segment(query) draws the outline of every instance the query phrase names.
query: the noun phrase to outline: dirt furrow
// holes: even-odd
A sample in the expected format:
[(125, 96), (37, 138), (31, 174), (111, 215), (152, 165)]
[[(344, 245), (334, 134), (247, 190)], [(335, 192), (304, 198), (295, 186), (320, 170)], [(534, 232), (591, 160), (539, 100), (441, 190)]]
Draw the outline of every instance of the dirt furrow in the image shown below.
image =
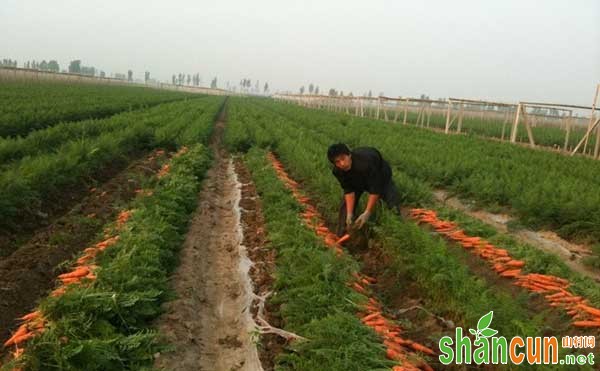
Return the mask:
[(249, 273), (252, 263), (248, 257), (243, 241), (240, 210), (241, 189), (232, 160), (219, 146), (224, 125), (224, 121), (218, 121), (211, 146), (215, 155), (214, 164), (207, 174), (199, 199), (197, 212), (193, 218), (180, 255), (180, 264), (172, 278), (173, 286), (178, 298), (164, 305), (166, 312), (157, 322), (158, 329), (168, 342), (175, 346), (175, 350), (158, 355), (155, 366), (171, 370), (208, 370), (212, 371), (249, 370), (262, 370), (254, 336), (256, 327), (252, 315), (253, 287)]

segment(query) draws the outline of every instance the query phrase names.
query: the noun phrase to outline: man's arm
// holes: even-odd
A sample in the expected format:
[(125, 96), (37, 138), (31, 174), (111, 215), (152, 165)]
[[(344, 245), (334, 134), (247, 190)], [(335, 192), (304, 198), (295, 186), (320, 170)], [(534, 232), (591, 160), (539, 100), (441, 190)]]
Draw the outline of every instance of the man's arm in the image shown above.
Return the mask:
[(355, 193), (353, 192), (349, 192), (351, 193), (346, 193), (344, 196), (346, 207), (347, 215), (353, 215), (354, 211), (355, 197)]
[(380, 196), (379, 194), (369, 194), (369, 195), (365, 211), (369, 212), (371, 215), (376, 205), (378, 200), (379, 200)]

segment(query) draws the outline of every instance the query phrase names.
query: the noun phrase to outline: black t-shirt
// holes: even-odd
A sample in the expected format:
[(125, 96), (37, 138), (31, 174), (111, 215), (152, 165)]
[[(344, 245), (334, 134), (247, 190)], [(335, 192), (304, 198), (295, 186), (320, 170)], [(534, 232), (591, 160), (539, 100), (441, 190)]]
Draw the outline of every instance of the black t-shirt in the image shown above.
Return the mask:
[(346, 172), (336, 167), (332, 170), (333, 175), (337, 178), (345, 194), (355, 192), (367, 192), (370, 194), (382, 195), (386, 185), (391, 179), (391, 169), (388, 163), (382, 157), (380, 153), (377, 149), (370, 147), (360, 147), (351, 151), (352, 163), (350, 170)]

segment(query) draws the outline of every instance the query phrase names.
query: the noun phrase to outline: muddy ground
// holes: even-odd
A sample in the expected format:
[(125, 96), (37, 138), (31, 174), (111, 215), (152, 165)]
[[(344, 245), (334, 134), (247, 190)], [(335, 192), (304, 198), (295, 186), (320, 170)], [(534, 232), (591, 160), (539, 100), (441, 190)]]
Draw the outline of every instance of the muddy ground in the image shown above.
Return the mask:
[(271, 273), (274, 262), (274, 253), (262, 249), (265, 237), (259, 202), (248, 172), (239, 161), (235, 162), (221, 146), (221, 138), (225, 124), (222, 116), (216, 125), (211, 144), (214, 155), (214, 164), (207, 174), (198, 199), (198, 209), (191, 222), (180, 256), (180, 264), (172, 277), (172, 286), (178, 298), (164, 305), (165, 313), (157, 320), (156, 327), (167, 342), (174, 346), (173, 350), (156, 355), (155, 367), (169, 370), (196, 370), (219, 371), (272, 369), (275, 345), (279, 343), (269, 335), (262, 338), (261, 351), (257, 348), (258, 335), (253, 316), (256, 312), (254, 291), (260, 294), (268, 290), (272, 282)]
[(586, 265), (583, 260), (587, 257), (592, 255), (593, 253), (590, 247), (582, 244), (573, 243), (563, 239), (554, 232), (546, 230), (536, 231), (525, 228), (514, 230), (509, 227), (514, 218), (509, 215), (492, 213), (481, 209), (474, 208), (456, 197), (452, 197), (446, 192), (442, 190), (435, 190), (434, 197), (445, 205), (460, 211), (493, 227), (503, 233), (507, 234), (521, 242), (532, 246), (544, 251), (555, 255), (561, 258), (565, 264), (573, 270), (594, 280), (600, 283), (600, 272), (592, 269)]

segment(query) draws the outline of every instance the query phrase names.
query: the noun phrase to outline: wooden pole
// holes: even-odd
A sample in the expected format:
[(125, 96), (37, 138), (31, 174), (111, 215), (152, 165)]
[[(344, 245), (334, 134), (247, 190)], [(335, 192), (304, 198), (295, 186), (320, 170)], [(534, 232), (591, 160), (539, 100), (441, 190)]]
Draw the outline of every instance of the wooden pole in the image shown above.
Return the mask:
[(515, 143), (517, 134), (518, 126), (520, 118), (521, 107), (521, 103), (519, 103), (517, 107), (515, 118), (512, 128), (511, 133), (511, 143)]
[(569, 117), (566, 118), (566, 130), (564, 146), (564, 151), (567, 151), (570, 137), (571, 126), (572, 120), (572, 112), (571, 110)]
[(594, 158), (597, 159), (599, 155), (600, 149), (600, 126), (599, 126), (596, 131), (596, 142), (594, 152)]
[(598, 118), (594, 124), (587, 130), (585, 135), (584, 136), (573, 150), (571, 154), (572, 157), (577, 151), (578, 151), (581, 146), (589, 137), (589, 136), (593, 130), (597, 127), (600, 122), (600, 118)]
[(404, 110), (403, 125), (407, 125), (407, 117), (409, 101), (409, 98), (406, 98), (404, 106)]
[(427, 123), (426, 125), (428, 129), (430, 126), (430, 120), (431, 116), (432, 104), (430, 103), (428, 103), (427, 110)]
[(382, 108), (384, 116), (384, 120), (387, 121), (388, 121), (388, 117), (385, 103), (385, 99), (383, 102)]
[(397, 122), (399, 114), (400, 102), (401, 101), (396, 101), (394, 110), (395, 108), (394, 122)]
[(509, 111), (506, 111), (504, 114), (504, 118), (502, 128), (501, 141), (504, 141), (505, 137), (505, 131), (506, 125), (508, 122), (509, 115)]
[(457, 133), (461, 133), (463, 119), (464, 113), (464, 104), (461, 103), (460, 107), (459, 116), (457, 127)]
[[(590, 115), (590, 120), (588, 125), (588, 129), (590, 129), (594, 120), (594, 115), (597, 101), (600, 90), (600, 84), (598, 84), (596, 90), (592, 107)], [(586, 139), (583, 152), (586, 153), (586, 152), (588, 141), (587, 137)]]
[(379, 119), (380, 115), (380, 109), (381, 101), (379, 97), (377, 101), (376, 114), (376, 118)]
[(524, 121), (524, 125), (525, 125), (528, 136), (529, 141), (531, 146), (535, 148), (535, 142), (534, 142), (532, 130), (529, 121), (528, 116), (526, 112), (526, 106), (521, 104), (521, 108)]
[(448, 104), (447, 109), (446, 118), (445, 133), (448, 134), (450, 125), (451, 107), (452, 101), (448, 100)]

